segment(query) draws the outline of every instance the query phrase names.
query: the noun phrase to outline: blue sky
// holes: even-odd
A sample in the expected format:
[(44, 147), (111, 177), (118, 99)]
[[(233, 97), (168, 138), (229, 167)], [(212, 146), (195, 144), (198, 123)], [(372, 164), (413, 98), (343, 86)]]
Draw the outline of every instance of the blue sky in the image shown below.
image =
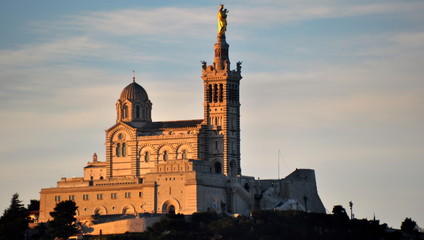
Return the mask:
[[(280, 176), (285, 176), (298, 167), (316, 169), (319, 193), (328, 211), (339, 203), (348, 209), (348, 202), (353, 201), (356, 218), (370, 218), (374, 216), (394, 227), (399, 227), (405, 217), (410, 217), (424, 227), (424, 174), (424, 109), (422, 105), (424, 101), (424, 1), (339, 1), (325, 0), (275, 1), (238, 0), (223, 2), (229, 11), (227, 38), (232, 63), (243, 61), (243, 78), (241, 84), (242, 174), (264, 178), (277, 178), (277, 155), (281, 151)], [(18, 192), (25, 203), (37, 196), (41, 188), (54, 186), (61, 177), (82, 176), (82, 168), (95, 152), (105, 160), (104, 131), (115, 123), (115, 103), (122, 89), (131, 81), (133, 68), (138, 82), (146, 89), (153, 104), (153, 120), (202, 119), (202, 99), (201, 60), (212, 61), (216, 30), (217, 1), (44, 1), (20, 1), (2, 0), (0, 4), (0, 161), (0, 209), (6, 208), (13, 193)]]

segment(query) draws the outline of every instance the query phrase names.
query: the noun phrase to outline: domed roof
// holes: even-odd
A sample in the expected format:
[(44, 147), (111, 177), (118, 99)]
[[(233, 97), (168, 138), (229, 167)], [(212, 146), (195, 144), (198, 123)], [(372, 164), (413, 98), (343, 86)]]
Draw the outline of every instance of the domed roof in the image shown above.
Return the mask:
[(132, 83), (125, 87), (121, 93), (120, 98), (121, 101), (125, 101), (126, 99), (131, 100), (136, 100), (143, 101), (148, 100), (148, 96), (147, 93), (143, 87), (138, 84), (134, 81)]

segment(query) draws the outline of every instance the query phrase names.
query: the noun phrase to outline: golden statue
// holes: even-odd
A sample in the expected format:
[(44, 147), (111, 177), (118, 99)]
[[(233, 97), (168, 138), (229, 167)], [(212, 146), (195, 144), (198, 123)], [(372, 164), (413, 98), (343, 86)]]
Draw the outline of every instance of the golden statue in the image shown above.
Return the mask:
[(224, 9), (224, 5), (222, 4), (220, 4), (220, 8), (218, 12), (218, 34), (221, 35), (225, 34), (227, 26), (227, 22), (226, 17), (227, 19), (227, 13), (230, 12), (226, 9)]

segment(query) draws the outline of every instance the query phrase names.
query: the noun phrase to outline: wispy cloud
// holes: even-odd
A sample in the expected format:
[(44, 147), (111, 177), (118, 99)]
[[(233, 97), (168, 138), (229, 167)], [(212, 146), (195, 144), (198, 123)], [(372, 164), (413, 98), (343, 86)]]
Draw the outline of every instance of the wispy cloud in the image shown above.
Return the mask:
[[(43, 31), (68, 29), (74, 31), (81, 31), (85, 33), (99, 34), (103, 33), (128, 36), (157, 37), (163, 40), (182, 37), (200, 37), (212, 31), (203, 29), (215, 29), (216, 24), (215, 9), (195, 6), (187, 8), (169, 7), (146, 9), (124, 9), (108, 11), (92, 11), (70, 16), (59, 22), (37, 22), (36, 31)], [(269, 27), (275, 24), (284, 24), (326, 18), (339, 18), (375, 14), (383, 14), (397, 12), (413, 12), (417, 15), (424, 7), (424, 3), (420, 1), (408, 2), (390, 2), (370, 3), (365, 1), (351, 2), (329, 1), (272, 1), (268, 4), (259, 4), (255, 7), (249, 6), (238, 6), (232, 10), (229, 19), (230, 25), (247, 24), (254, 27)]]
[(9, 66), (22, 67), (28, 66), (35, 67), (47, 63), (53, 65), (67, 64), (78, 61), (85, 61), (90, 60), (95, 62), (103, 60), (104, 61), (136, 61), (140, 62), (147, 61), (157, 61), (162, 59), (158, 56), (154, 56), (142, 53), (136, 53), (127, 46), (118, 44), (114, 41), (106, 41), (90, 37), (86, 35), (78, 35), (76, 36), (69, 36), (62, 38), (53, 40), (49, 42), (35, 43), (23, 45), (16, 49), (8, 49), (0, 50), (0, 66), (3, 65), (3, 67)]
[(247, 7), (242, 7), (234, 10), (237, 17), (233, 20), (238, 24), (248, 24), (256, 27), (261, 26), (266, 28), (274, 24), (285, 24), (306, 21), (315, 19), (332, 18), (339, 18), (366, 15), (400, 12), (414, 12), (417, 16), (424, 7), (424, 3), (420, 1), (410, 2), (398, 2), (396, 3), (390, 2), (370, 3), (366, 1), (347, 1), (275, 1), (271, 1), (272, 3), (264, 5), (259, 4), (259, 6), (252, 8), (251, 6)]
[(106, 45), (103, 43), (95, 42), (87, 37), (83, 36), (79, 36), (66, 39), (58, 39), (58, 40), (45, 43), (27, 45), (17, 49), (0, 50), (0, 65), (25, 66), (48, 62), (58, 61), (63, 62), (92, 53), (96, 49), (105, 49)]
[(112, 11), (98, 11), (85, 13), (82, 15), (73, 16), (69, 22), (61, 23), (59, 25), (68, 25), (81, 30), (93, 30), (97, 32), (113, 33), (115, 35), (129, 35), (152, 36), (159, 36), (162, 38), (188, 36), (200, 35), (199, 30), (212, 26), (215, 23), (214, 18), (214, 14), (211, 14), (211, 9), (205, 8), (177, 8), (160, 8), (145, 10), (127, 9)]

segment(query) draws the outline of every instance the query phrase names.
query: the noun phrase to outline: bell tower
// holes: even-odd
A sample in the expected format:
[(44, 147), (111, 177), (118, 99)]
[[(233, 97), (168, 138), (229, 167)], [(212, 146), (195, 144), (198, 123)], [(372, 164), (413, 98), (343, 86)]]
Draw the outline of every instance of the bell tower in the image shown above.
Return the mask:
[(227, 24), (226, 18), (228, 11), (221, 4), (218, 14), (218, 30), (217, 41), (214, 45), (214, 58), (213, 65), (207, 66), (206, 62), (202, 60), (202, 78), (204, 81), (204, 123), (218, 129), (223, 136), (223, 173), (228, 176), (234, 176), (241, 175), (240, 158), (241, 160), (240, 147), (240, 111), (239, 90), (240, 80), (242, 79), (241, 72), (241, 62), (238, 62), (235, 70), (230, 69), (231, 66), (229, 58), (229, 46), (227, 42), (225, 33)]

